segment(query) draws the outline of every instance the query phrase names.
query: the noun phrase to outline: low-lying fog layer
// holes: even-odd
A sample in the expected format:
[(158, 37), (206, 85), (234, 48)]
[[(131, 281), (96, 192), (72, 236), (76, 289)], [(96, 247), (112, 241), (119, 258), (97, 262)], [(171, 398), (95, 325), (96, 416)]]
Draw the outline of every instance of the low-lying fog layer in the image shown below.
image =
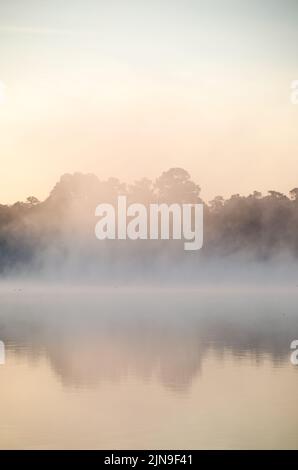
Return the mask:
[(163, 384), (182, 390), (189, 387), (194, 377), (199, 374), (204, 357), (210, 352), (215, 352), (220, 360), (228, 352), (239, 358), (249, 356), (257, 363), (266, 357), (276, 364), (289, 361), (291, 340), (298, 339), (297, 293), (281, 290), (225, 292), (172, 289), (124, 289), (115, 287), (108, 289), (62, 287), (28, 286), (7, 286), (0, 291), (0, 338), (10, 353), (34, 359), (44, 355), (50, 362), (55, 372), (66, 383), (86, 383), (109, 379), (120, 380), (123, 374), (132, 373), (144, 378), (155, 374)]
[(298, 289), (298, 263), (285, 257), (266, 261), (254, 261), (239, 257), (205, 259), (199, 257), (176, 260), (173, 252), (173, 259), (165, 253), (157, 258), (153, 255), (145, 261), (139, 259), (137, 255), (129, 259), (124, 260), (114, 259), (94, 259), (89, 264), (85, 260), (65, 259), (59, 266), (50, 260), (43, 268), (29, 269), (22, 267), (13, 270), (0, 277), (0, 286), (12, 286), (35, 285), (61, 286), (74, 285), (88, 286), (100, 288), (105, 286), (114, 287), (124, 286), (131, 287), (136, 286), (166, 288), (171, 287), (180, 288), (212, 288), (217, 290), (222, 288), (235, 289), (249, 287), (261, 289), (270, 287), (294, 289)]
[[(18, 202), (10, 206), (0, 205), (0, 276), (7, 279), (17, 277), (49, 280), (69, 280), (83, 282), (116, 283), (205, 283), (239, 282), (294, 285), (298, 284), (298, 188), (291, 189), (289, 197), (276, 191), (263, 195), (256, 191), (247, 196), (235, 195), (226, 200), (218, 196), (208, 203), (201, 200), (199, 186), (183, 168), (171, 168), (152, 182), (145, 178), (129, 186), (115, 178), (102, 182), (94, 175), (72, 174), (63, 175), (46, 200), (41, 202), (30, 196), (26, 202)], [(98, 240), (95, 235), (95, 229), (99, 219), (96, 215), (96, 206), (107, 203), (116, 208), (118, 198), (125, 196), (128, 204), (137, 203), (147, 208), (152, 204), (203, 204), (203, 245), (201, 250), (186, 252), (184, 248), (184, 240)], [(168, 221), (170, 237), (172, 238), (173, 219)]]

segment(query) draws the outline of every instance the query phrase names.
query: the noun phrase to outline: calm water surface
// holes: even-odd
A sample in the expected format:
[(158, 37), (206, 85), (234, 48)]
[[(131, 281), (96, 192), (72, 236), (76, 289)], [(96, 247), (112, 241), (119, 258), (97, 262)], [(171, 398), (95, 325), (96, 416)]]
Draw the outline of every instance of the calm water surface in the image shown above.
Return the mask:
[(298, 337), (298, 292), (209, 292), (175, 290), (75, 289), (29, 289), (21, 287), (0, 289), (0, 340), (5, 343), (6, 363), (0, 366), (0, 448), (119, 448), (186, 448), (298, 448), (298, 408), (297, 404), (298, 368), (290, 363), (290, 343)]

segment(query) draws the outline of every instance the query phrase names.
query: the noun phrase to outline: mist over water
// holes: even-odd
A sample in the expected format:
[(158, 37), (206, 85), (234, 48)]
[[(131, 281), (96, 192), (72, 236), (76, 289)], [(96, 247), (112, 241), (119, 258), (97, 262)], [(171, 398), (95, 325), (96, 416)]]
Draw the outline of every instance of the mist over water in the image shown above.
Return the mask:
[(295, 291), (270, 289), (264, 290), (247, 289), (231, 290), (167, 288), (97, 287), (26, 285), (22, 287), (7, 285), (0, 290), (0, 336), (6, 347), (6, 363), (0, 370), (0, 447), (68, 448), (100, 448), (233, 448), (278, 447), (295, 448), (298, 444), (296, 393), (298, 382), (298, 369), (290, 363), (290, 342), (298, 336), (297, 295)]
[(181, 449), (298, 449), (298, 257), (297, 108), (298, 0), (187, 0), (38, 1), (0, 0), (0, 149), (1, 171), (0, 202), (0, 449), (173, 449), (177, 455)]
[[(168, 289), (127, 289), (119, 288), (98, 290), (69, 288), (55, 289), (41, 288), (35, 291), (31, 289), (1, 292), (1, 336), (9, 351), (30, 357), (47, 357), (56, 373), (66, 382), (88, 384), (88, 372), (90, 381), (105, 380), (105, 375), (121, 379), (121, 374), (126, 371), (143, 377), (173, 369), (172, 385), (182, 389), (187, 388), (200, 368), (205, 356), (212, 350), (222, 358), (227, 351), (238, 357), (248, 356), (257, 362), (265, 355), (273, 364), (288, 362), (291, 338), (298, 336), (298, 326), (296, 309), (297, 293), (267, 291), (263, 292), (244, 291), (236, 292), (223, 292)], [(67, 370), (67, 362), (71, 366), (72, 355), (80, 361), (82, 377), (76, 367)], [(89, 362), (94, 365), (94, 369), (89, 369)], [(115, 366), (116, 356), (120, 367)]]
[[(118, 283), (123, 284), (204, 284), (233, 283), (263, 285), (276, 284), (295, 286), (298, 281), (297, 263), (298, 255), (298, 188), (291, 190), (289, 197), (273, 190), (264, 196), (255, 190), (247, 197), (237, 194), (226, 200), (218, 196), (208, 203), (201, 201), (199, 184), (192, 180), (190, 174), (182, 168), (172, 168), (162, 173), (154, 182), (145, 178), (129, 186), (115, 178), (103, 182), (94, 175), (77, 173), (63, 175), (46, 200), (41, 202), (32, 196), (25, 202), (18, 202), (11, 206), (0, 206), (0, 276), (5, 279), (24, 279), (69, 282), (108, 284)], [(98, 240), (95, 235), (95, 229), (98, 219), (95, 214), (96, 207), (103, 202), (117, 207), (117, 198), (125, 195), (128, 202), (142, 204), (147, 210), (150, 204), (204, 204), (203, 246), (201, 250), (188, 252), (184, 251), (184, 240), (146, 240)], [(170, 217), (169, 222), (171, 235), (172, 221)]]
[(130, 202), (139, 202), (148, 207), (149, 202), (182, 203), (201, 203), (200, 189), (185, 170), (175, 168), (163, 173), (154, 183), (144, 180), (128, 188), (116, 179), (101, 183), (94, 175), (64, 175), (45, 201), (30, 200), (10, 206), (0, 206), (0, 246), (1, 268), (0, 295), (0, 339), (5, 347), (5, 364), (0, 366), (0, 448), (168, 448), (298, 448), (298, 435), (296, 397), (298, 370), (290, 361), (292, 341), (298, 338), (297, 298), (298, 294), (297, 236), (297, 198), (274, 193), (264, 197), (254, 193), (246, 198), (236, 195), (228, 200), (217, 198), (204, 206), (204, 244), (202, 250), (187, 252), (183, 248), (184, 240), (97, 240), (95, 236), (95, 207), (102, 202), (115, 203), (119, 194), (125, 194)]

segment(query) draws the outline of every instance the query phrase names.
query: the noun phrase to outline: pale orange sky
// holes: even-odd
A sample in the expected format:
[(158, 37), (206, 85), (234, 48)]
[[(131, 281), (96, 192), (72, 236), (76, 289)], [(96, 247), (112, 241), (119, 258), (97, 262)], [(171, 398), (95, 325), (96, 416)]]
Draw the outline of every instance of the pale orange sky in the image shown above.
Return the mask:
[(298, 185), (298, 107), (290, 103), (290, 83), (298, 77), (298, 4), (292, 1), (263, 0), (262, 6), (255, 0), (249, 3), (233, 0), (170, 2), (121, 1), (99, 2), (93, 0), (70, 2), (42, 2), (13, 0), (0, 4), (0, 96), (0, 156), (1, 170), (0, 203), (11, 203), (31, 195), (44, 199), (63, 173), (79, 171), (96, 173), (102, 180), (112, 175), (129, 182), (144, 176), (154, 178), (169, 167), (178, 166), (185, 168), (202, 187), (202, 196), (207, 200), (218, 194), (225, 196), (238, 192), (246, 194), (255, 190), (275, 189), (286, 192)]

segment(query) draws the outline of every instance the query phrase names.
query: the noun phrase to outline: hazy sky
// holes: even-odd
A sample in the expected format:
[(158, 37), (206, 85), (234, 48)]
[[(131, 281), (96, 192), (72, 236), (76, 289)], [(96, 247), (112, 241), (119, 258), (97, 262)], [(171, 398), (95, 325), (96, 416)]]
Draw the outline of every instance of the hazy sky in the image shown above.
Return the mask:
[(0, 203), (10, 203), (33, 194), (43, 199), (63, 173), (79, 171), (96, 173), (102, 179), (113, 176), (129, 181), (145, 176), (153, 178), (171, 166), (183, 166), (202, 187), (202, 196), (208, 200), (217, 194), (227, 195), (239, 192), (246, 194), (254, 190), (277, 189), (285, 192), (298, 185), (298, 107), (290, 103), (290, 84), (298, 75), (298, 0), (63, 0), (0, 0), (0, 156), (1, 170)]

